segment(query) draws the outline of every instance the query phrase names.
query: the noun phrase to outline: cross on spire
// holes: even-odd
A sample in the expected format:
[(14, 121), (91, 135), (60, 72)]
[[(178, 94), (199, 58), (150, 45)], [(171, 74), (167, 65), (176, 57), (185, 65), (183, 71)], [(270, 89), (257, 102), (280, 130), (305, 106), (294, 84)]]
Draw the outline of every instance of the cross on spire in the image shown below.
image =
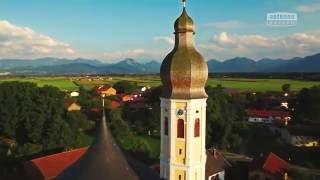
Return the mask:
[(186, 0), (182, 0), (183, 4), (183, 7), (186, 7)]

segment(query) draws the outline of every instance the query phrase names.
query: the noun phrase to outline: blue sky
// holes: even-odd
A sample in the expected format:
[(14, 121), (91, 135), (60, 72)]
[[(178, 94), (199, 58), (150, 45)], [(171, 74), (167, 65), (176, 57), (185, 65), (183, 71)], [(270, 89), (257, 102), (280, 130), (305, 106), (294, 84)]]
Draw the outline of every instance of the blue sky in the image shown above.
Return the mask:
[[(160, 60), (172, 49), (173, 23), (181, 11), (181, 1), (177, 0), (66, 0), (1, 0), (0, 5), (0, 58), (35, 58), (48, 56), (74, 58), (79, 57), (100, 59), (106, 61), (116, 61), (124, 58), (151, 59)], [(320, 43), (320, 0), (242, 0), (227, 0), (223, 1), (209, 0), (188, 0), (187, 7), (189, 14), (195, 20), (197, 28), (196, 40), (198, 49), (207, 59), (214, 58), (221, 60), (238, 56), (244, 56), (256, 59), (265, 58), (286, 58), (309, 55), (315, 53), (319, 53)], [(266, 14), (270, 12), (286, 12), (299, 13), (298, 25), (294, 27), (266, 27)]]

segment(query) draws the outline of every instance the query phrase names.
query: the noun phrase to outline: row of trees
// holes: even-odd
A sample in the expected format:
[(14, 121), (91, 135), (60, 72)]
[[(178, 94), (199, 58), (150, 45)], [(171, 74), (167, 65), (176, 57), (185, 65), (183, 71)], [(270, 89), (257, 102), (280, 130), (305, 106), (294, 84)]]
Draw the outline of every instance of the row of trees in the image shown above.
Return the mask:
[(112, 131), (112, 133), (116, 140), (120, 145), (120, 146), (126, 150), (137, 154), (142, 156), (144, 160), (157, 159), (159, 156), (159, 150), (156, 150), (152, 148), (150, 142), (146, 140), (145, 136), (139, 135), (139, 132), (135, 131), (136, 130), (131, 127), (133, 126), (129, 127), (129, 122), (125, 119), (123, 118), (124, 114), (124, 112), (122, 108), (111, 110), (108, 112), (109, 126)]
[(305, 88), (300, 91), (297, 95), (296, 97), (292, 98), (290, 104), (292, 110), (293, 108), (293, 113), (292, 113), (294, 121), (307, 121), (320, 122), (320, 86), (314, 86), (310, 88)]
[[(247, 129), (245, 108), (243, 102), (228, 96), (224, 91), (223, 87), (220, 86), (216, 87), (207, 87), (206, 90), (209, 96), (207, 102), (207, 147), (212, 147), (213, 146), (217, 148), (231, 150), (237, 150), (243, 141), (243, 139), (246, 135)], [(137, 111), (131, 111), (127, 105), (122, 108), (122, 118), (126, 123), (130, 125), (130, 129), (137, 134), (144, 135), (151, 132), (152, 135), (159, 135), (160, 127), (160, 101), (159, 97), (161, 92), (161, 87), (158, 87), (144, 95), (146, 101), (145, 103), (149, 105), (149, 108), (141, 109)], [(109, 120), (113, 121), (111, 116)], [(123, 127), (122, 129), (128, 129)], [(153, 132), (159, 132), (154, 134)]]
[(12, 153), (12, 157), (24, 157), (48, 151), (67, 149), (79, 146), (81, 132), (91, 126), (85, 115), (80, 112), (66, 112), (64, 105), (64, 98), (65, 94), (54, 87), (46, 86), (41, 88), (31, 83), (8, 82), (0, 84), (0, 135), (2, 138), (9, 139), (16, 142), (10, 149)]
[(221, 86), (214, 87), (207, 87), (206, 91), (208, 95), (207, 106), (207, 146), (209, 147), (213, 146), (220, 149), (229, 150), (237, 150), (240, 146), (243, 140), (247, 133), (246, 115), (245, 110), (243, 104), (236, 101), (230, 96), (226, 94)]

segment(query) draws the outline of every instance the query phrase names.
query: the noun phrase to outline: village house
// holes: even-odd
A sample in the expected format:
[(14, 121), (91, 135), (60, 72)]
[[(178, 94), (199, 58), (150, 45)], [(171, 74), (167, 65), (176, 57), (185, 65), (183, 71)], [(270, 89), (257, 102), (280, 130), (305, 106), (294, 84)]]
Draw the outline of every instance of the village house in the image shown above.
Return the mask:
[(66, 108), (68, 112), (75, 111), (79, 111), (81, 110), (81, 106), (74, 100), (72, 99), (68, 99), (66, 100), (65, 101), (65, 108)]
[(249, 180), (287, 180), (289, 179), (288, 174), (289, 167), (289, 163), (288, 163), (272, 152), (267, 155), (262, 155), (254, 159), (249, 167)]
[(262, 110), (250, 109), (248, 111), (247, 109), (248, 121), (248, 122), (253, 123), (273, 124), (282, 124), (287, 125), (288, 123), (291, 119), (289, 112), (281, 111)]
[(110, 96), (116, 95), (117, 93), (116, 89), (115, 89), (110, 85), (103, 85), (101, 86), (100, 86), (96, 88), (96, 93), (101, 95)]
[(223, 156), (218, 150), (214, 149), (208, 149), (207, 152), (206, 174), (206, 179), (209, 180), (223, 180), (225, 179), (226, 169), (230, 168), (231, 166), (231, 165)]
[(134, 100), (134, 96), (133, 95), (123, 94), (118, 94), (117, 96), (122, 102), (126, 102), (133, 101)]
[(108, 106), (110, 109), (116, 109), (122, 105), (122, 103), (117, 100), (111, 100)]

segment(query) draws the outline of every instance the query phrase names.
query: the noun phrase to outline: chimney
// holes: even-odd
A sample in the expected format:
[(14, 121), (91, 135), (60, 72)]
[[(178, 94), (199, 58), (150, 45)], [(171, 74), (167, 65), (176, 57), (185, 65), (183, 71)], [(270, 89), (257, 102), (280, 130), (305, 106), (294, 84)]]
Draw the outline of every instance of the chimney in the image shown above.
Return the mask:
[(216, 160), (217, 158), (217, 149), (214, 148), (213, 151), (213, 155)]

